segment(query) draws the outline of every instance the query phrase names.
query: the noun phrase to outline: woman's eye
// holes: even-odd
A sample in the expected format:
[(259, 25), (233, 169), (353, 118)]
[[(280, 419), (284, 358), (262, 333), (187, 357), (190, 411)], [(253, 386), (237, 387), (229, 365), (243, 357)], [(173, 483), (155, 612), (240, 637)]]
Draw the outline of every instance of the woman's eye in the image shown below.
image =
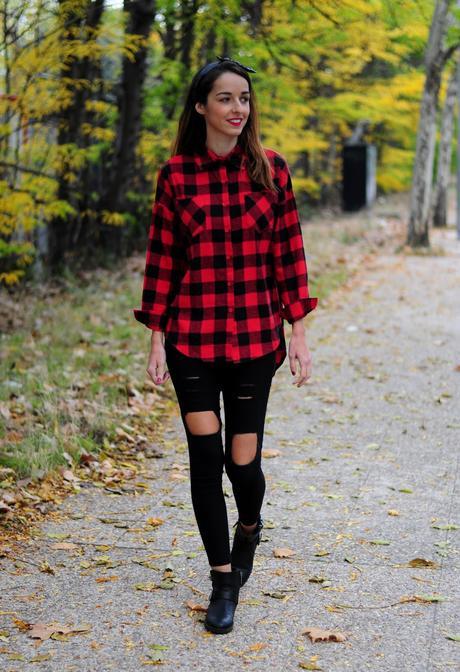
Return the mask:
[[(223, 102), (228, 102), (230, 100), (229, 97), (224, 97), (220, 99), (222, 103)], [(244, 103), (245, 103), (249, 102), (249, 98), (243, 98), (240, 100)]]

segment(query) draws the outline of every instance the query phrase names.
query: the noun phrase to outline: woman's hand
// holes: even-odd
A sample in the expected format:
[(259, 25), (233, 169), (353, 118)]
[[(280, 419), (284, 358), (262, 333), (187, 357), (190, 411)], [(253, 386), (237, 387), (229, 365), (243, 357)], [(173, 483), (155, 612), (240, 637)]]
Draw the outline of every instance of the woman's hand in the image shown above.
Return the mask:
[(292, 324), (292, 335), (290, 339), (288, 356), (292, 375), (296, 375), (297, 363), (299, 364), (300, 370), (300, 376), (292, 382), (298, 387), (304, 385), (311, 376), (312, 370), (312, 357), (307, 344), (305, 328), (302, 320), (298, 320)]
[(155, 384), (163, 384), (169, 379), (170, 375), (168, 371), (166, 371), (166, 355), (163, 343), (162, 332), (153, 331), (152, 334), (151, 347), (148, 364), (147, 372), (152, 380)]

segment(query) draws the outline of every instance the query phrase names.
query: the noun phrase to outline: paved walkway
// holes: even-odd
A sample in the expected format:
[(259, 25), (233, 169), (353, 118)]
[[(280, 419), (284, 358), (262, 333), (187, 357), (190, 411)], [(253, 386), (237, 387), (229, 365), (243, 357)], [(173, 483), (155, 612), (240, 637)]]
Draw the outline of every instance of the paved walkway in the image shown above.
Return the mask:
[[(137, 672), (158, 663), (166, 670), (230, 671), (315, 669), (330, 672), (396, 671), (421, 672), (460, 670), (460, 562), (460, 490), (459, 467), (460, 423), (460, 247), (451, 230), (434, 243), (445, 246), (446, 256), (379, 256), (355, 278), (350, 287), (335, 294), (327, 309), (318, 308), (308, 321), (311, 347), (314, 354), (314, 378), (308, 386), (293, 388), (287, 362), (276, 375), (269, 403), (265, 438), (267, 490), (263, 513), (266, 525), (253, 576), (242, 590), (233, 633), (213, 637), (202, 629), (203, 613), (190, 607), (206, 605), (211, 586), (190, 503), (185, 442), (179, 415), (173, 419), (162, 448), (165, 457), (151, 460), (148, 484), (153, 494), (116, 495), (91, 486), (62, 504), (63, 521), (44, 524), (41, 535), (21, 550), (21, 561), (0, 560), (0, 659), (2, 670)], [(56, 623), (81, 632), (54, 635), (37, 647), (20, 623)], [(345, 634), (346, 642), (312, 642), (303, 631), (311, 626)], [(230, 520), (236, 521), (234, 501), (226, 479)], [(289, 557), (276, 558), (274, 551), (281, 548), (295, 552)], [(39, 570), (46, 560), (54, 573)]]

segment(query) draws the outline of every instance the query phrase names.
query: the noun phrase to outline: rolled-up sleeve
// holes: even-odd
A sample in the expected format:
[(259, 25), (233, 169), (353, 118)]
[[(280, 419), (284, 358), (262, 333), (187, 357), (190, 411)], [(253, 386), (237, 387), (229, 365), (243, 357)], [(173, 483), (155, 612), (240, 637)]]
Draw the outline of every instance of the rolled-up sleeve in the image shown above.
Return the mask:
[(166, 163), (159, 171), (157, 177), (157, 184), (148, 238), (142, 295), (141, 308), (132, 310), (136, 319), (150, 329), (164, 332), (168, 317), (168, 308), (175, 294), (186, 267), (186, 257), (181, 243), (181, 239), (174, 225), (175, 220), (174, 199), (173, 191), (169, 180), (170, 174), (170, 167)]
[(300, 222), (289, 169), (286, 161), (279, 156), (281, 164), (279, 171), (279, 185), (281, 189), (277, 204), (277, 215), (273, 235), (273, 255), (274, 273), (281, 303), (281, 317), (287, 320), (290, 324), (302, 318), (314, 309), (318, 303), (318, 299), (309, 295), (308, 278), (308, 273)]

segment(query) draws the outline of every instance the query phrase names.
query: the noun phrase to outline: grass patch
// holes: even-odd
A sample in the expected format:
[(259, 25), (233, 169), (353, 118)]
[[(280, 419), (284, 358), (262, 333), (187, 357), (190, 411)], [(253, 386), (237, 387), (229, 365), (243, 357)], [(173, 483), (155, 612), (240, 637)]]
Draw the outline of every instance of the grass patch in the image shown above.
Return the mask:
[(342, 267), (336, 270), (325, 271), (317, 277), (312, 279), (309, 283), (310, 292), (312, 296), (318, 297), (321, 299), (325, 299), (336, 289), (344, 284), (349, 276), (347, 269)]
[[(53, 297), (27, 298), (28, 314), (24, 326), (12, 333), (2, 335), (0, 373), (3, 383), (0, 392), (0, 465), (14, 470), (17, 477), (39, 477), (72, 460), (77, 461), (83, 451), (95, 453), (118, 440), (117, 428), (124, 423), (132, 424), (133, 416), (148, 437), (155, 430), (158, 411), (163, 407), (161, 389), (156, 392), (156, 403), (149, 405), (153, 384), (149, 383), (145, 371), (147, 362), (150, 332), (135, 321), (131, 311), (139, 303), (142, 278), (140, 268), (138, 273), (93, 272), (83, 281), (75, 281)], [(133, 406), (131, 402), (133, 395), (138, 395), (140, 403)]]

